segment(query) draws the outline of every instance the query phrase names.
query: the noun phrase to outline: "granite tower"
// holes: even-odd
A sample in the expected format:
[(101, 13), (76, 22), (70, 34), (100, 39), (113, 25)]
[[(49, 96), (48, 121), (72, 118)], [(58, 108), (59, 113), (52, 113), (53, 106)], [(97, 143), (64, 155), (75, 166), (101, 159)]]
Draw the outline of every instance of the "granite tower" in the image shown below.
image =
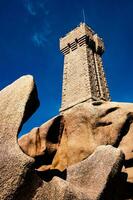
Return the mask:
[(110, 100), (110, 96), (104, 71), (101, 57), (104, 51), (104, 44), (101, 38), (96, 34), (94, 32), (91, 28), (84, 23), (80, 23), (82, 24), (70, 32), (64, 37), (60, 39), (60, 49), (64, 56), (64, 71), (63, 76), (62, 99), (62, 103), (61, 107), (60, 112), (62, 112), (80, 103), (87, 101), (89, 102), (94, 101), (100, 101), (98, 100), (108, 101)]

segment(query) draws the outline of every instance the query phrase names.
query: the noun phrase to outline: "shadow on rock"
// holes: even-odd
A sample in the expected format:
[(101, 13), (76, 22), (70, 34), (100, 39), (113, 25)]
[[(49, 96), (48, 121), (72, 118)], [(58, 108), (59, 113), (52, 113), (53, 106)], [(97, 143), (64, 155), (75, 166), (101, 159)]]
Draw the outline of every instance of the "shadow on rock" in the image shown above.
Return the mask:
[(36, 172), (38, 176), (42, 179), (47, 182), (52, 180), (53, 177), (56, 176), (61, 178), (62, 179), (66, 180), (67, 174), (67, 170), (65, 170), (62, 172), (56, 169), (52, 169), (54, 170), (49, 170), (41, 172), (37, 171)]
[(133, 183), (127, 182), (126, 182), (125, 186), (125, 190), (124, 199), (133, 199)]

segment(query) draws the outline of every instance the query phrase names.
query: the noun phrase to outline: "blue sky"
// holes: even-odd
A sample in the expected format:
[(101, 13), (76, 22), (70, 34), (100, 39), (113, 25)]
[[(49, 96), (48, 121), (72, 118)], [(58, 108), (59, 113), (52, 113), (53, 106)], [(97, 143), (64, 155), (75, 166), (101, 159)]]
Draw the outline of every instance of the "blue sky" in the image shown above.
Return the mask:
[(77, 26), (81, 22), (83, 21), (82, 10), (83, 8), (85, 11), (86, 23), (92, 27), (104, 40), (106, 50), (103, 57), (104, 66), (112, 99), (113, 101), (132, 102), (133, 100), (133, 86), (132, 82), (133, 78), (133, 65), (132, 61), (133, 57), (133, 1), (131, 0), (63, 0), (0, 0), (0, 90), (18, 78), (23, 75), (30, 74), (34, 76), (37, 86), (40, 103), (40, 107), (34, 115), (26, 123), (23, 127), (21, 134), (25, 133), (34, 127), (40, 125), (58, 113), (61, 101), (61, 89), (63, 65), (63, 56), (59, 50), (59, 38)]

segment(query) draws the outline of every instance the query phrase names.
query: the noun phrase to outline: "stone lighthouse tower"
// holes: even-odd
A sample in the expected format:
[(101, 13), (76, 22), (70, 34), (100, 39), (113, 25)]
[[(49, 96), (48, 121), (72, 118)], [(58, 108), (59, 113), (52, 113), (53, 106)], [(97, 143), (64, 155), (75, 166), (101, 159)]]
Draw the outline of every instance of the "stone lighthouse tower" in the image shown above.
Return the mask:
[(62, 102), (60, 112), (62, 112), (80, 103), (88, 101), (88, 102), (101, 100), (106, 101), (110, 101), (110, 96), (104, 71), (101, 57), (104, 51), (104, 44), (101, 38), (96, 34), (95, 34), (93, 30), (84, 23), (81, 23), (79, 27), (76, 28), (70, 32), (64, 37), (60, 39), (60, 49), (64, 56), (64, 70), (63, 77), (62, 98)]

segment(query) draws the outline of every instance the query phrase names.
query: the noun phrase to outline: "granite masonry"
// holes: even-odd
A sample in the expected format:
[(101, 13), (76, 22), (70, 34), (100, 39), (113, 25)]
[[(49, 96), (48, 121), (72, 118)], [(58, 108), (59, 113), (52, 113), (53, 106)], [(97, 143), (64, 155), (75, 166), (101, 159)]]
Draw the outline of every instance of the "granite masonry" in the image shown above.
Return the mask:
[(96, 34), (94, 32), (91, 28), (84, 23), (80, 23), (82, 24), (70, 32), (64, 37), (60, 39), (60, 49), (64, 56), (64, 69), (63, 80), (62, 99), (62, 103), (60, 111), (62, 112), (80, 103), (88, 101), (88, 102), (92, 101), (103, 100), (108, 101), (110, 100), (110, 96), (104, 71), (101, 57), (104, 51), (104, 44), (101, 38)]

